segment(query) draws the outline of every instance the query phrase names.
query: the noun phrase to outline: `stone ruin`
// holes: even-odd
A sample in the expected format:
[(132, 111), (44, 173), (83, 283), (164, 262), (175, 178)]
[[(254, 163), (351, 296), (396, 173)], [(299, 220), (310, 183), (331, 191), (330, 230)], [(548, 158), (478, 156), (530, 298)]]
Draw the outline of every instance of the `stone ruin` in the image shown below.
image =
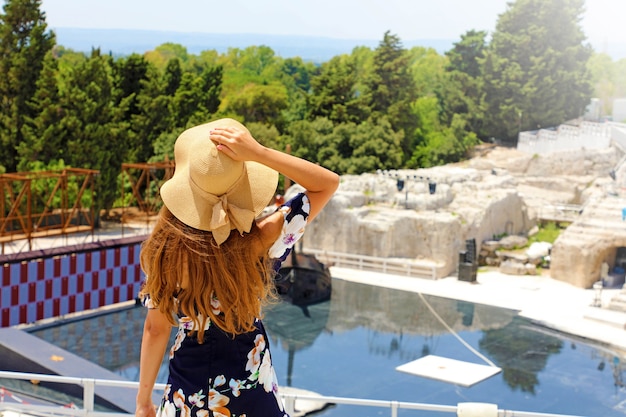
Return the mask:
[[(550, 276), (588, 289), (599, 279), (603, 262), (615, 266), (618, 262), (618, 248), (626, 246), (626, 224), (622, 219), (622, 207), (626, 207), (626, 169), (614, 172), (625, 154), (617, 147), (589, 150), (573, 150), (541, 155), (532, 155), (508, 148), (484, 146), (469, 161), (426, 169), (389, 171), (357, 175), (344, 175), (337, 193), (327, 207), (310, 226), (302, 244), (306, 248), (386, 258), (400, 258), (435, 263), (438, 278), (454, 275), (459, 268), (459, 254), (465, 249), (467, 240), (475, 239), (482, 264), (498, 265), (503, 272), (521, 274), (536, 273), (538, 265), (545, 261), (545, 252), (550, 251)], [(515, 251), (542, 220), (558, 219), (561, 213), (571, 225), (562, 232), (552, 248), (544, 246), (530, 255)], [(506, 249), (507, 240), (518, 239), (518, 243)]]

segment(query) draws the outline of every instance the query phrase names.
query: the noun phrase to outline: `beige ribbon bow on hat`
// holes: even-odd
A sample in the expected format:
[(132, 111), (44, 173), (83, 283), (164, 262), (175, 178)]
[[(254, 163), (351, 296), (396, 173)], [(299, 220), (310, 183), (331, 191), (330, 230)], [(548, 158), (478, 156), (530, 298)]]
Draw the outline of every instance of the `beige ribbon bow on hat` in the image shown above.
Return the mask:
[(255, 213), (251, 210), (240, 208), (227, 201), (227, 193), (219, 197), (216, 197), (217, 200), (213, 207), (210, 227), (215, 240), (219, 246), (228, 238), (232, 229), (236, 228), (240, 234), (250, 231), (253, 222), (255, 218)]

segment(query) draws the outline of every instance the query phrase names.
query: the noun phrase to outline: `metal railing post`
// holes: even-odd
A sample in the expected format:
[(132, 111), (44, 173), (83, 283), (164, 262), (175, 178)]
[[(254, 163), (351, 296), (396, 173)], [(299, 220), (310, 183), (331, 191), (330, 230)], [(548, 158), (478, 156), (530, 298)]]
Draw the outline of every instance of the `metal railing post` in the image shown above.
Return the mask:
[(391, 413), (391, 417), (397, 417), (398, 415), (399, 402), (397, 401), (391, 401), (390, 403)]
[(95, 399), (95, 379), (82, 379), (83, 389), (83, 399), (84, 415), (89, 416), (94, 411)]
[(284, 398), (284, 402), (285, 408), (286, 413), (290, 415), (295, 415), (295, 408), (296, 396), (289, 396)]

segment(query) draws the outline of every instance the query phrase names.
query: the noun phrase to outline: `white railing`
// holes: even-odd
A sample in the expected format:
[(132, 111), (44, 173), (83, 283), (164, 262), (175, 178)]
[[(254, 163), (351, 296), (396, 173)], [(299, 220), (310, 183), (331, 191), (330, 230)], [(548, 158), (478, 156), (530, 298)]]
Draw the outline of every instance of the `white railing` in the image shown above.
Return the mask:
[(411, 259), (399, 258), (387, 258), (337, 252), (307, 248), (304, 252), (312, 254), (320, 261), (330, 266), (342, 267), (400, 275), (423, 278), (433, 279), (437, 279), (437, 263), (430, 261), (420, 261)]
[[(27, 373), (0, 371), (0, 378), (23, 380), (35, 380), (49, 382), (73, 384), (83, 386), (83, 408), (72, 408), (14, 403), (0, 403), (0, 416), (8, 411), (21, 416), (40, 416), (44, 417), (63, 416), (106, 417), (128, 417), (134, 415), (127, 413), (103, 412), (94, 410), (96, 385), (128, 388), (137, 390), (138, 382), (81, 378)], [(295, 405), (297, 400), (303, 400), (328, 404), (338, 404), (374, 407), (390, 409), (391, 417), (397, 417), (398, 409), (407, 409), (448, 413), (472, 417), (505, 417), (509, 416), (524, 417), (581, 417), (581, 416), (500, 410), (494, 404), (478, 403), (460, 403), (455, 406), (420, 403), (323, 396), (315, 395), (281, 394), (288, 414), (296, 415)], [(155, 385), (155, 389), (164, 389), (164, 384)]]
[(543, 206), (539, 209), (538, 218), (545, 221), (569, 222), (573, 222), (579, 217), (583, 210), (583, 205), (563, 204), (549, 204)]
[(611, 125), (607, 123), (582, 122), (579, 126), (560, 125), (556, 130), (541, 129), (536, 131), (520, 132), (518, 136), (518, 140), (517, 149), (530, 154), (537, 154), (571, 150), (588, 149), (605, 149), (609, 147), (611, 143)]

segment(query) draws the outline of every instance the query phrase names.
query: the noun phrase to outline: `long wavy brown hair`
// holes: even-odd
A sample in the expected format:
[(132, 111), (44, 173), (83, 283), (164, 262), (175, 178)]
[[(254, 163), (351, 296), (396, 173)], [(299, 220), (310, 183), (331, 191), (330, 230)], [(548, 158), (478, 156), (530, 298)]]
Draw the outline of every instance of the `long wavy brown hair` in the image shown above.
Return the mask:
[[(140, 256), (141, 265), (146, 277), (140, 296), (149, 295), (153, 305), (169, 318), (173, 326), (177, 325), (175, 315), (180, 314), (193, 320), (198, 339), (202, 343), (207, 319), (232, 336), (253, 330), (255, 319), (260, 317), (262, 305), (276, 297), (272, 277), (272, 271), (266, 249), (263, 254), (259, 228), (254, 223), (250, 233), (240, 235), (235, 229), (226, 241), (218, 247), (210, 232), (195, 229), (186, 225), (179, 220), (164, 206), (161, 210), (156, 224), (151, 234), (143, 244)], [(215, 314), (211, 305), (212, 298), (218, 298), (222, 314)]]

